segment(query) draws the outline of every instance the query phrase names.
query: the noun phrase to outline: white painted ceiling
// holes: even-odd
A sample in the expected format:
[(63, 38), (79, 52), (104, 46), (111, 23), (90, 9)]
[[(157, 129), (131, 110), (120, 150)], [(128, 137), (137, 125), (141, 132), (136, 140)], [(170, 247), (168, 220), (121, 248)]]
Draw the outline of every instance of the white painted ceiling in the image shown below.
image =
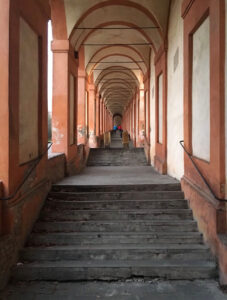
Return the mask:
[(64, 0), (66, 13), (67, 25), (67, 30), (70, 41), (77, 52), (81, 46), (85, 46), (85, 61), (86, 71), (88, 76), (93, 76), (95, 84), (99, 91), (109, 110), (113, 114), (122, 114), (129, 102), (133, 99), (137, 87), (143, 86), (143, 77), (149, 70), (151, 51), (157, 52), (165, 39), (167, 29), (170, 0), (68, 0)]

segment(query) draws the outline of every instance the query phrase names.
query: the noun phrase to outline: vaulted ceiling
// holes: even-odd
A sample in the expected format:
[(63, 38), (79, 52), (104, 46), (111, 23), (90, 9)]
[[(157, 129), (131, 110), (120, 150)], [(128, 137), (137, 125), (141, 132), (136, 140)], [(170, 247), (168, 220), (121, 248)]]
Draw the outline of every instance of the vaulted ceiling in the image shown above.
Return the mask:
[(112, 114), (122, 114), (125, 108), (132, 99), (137, 88), (143, 84), (144, 75), (149, 71), (151, 51), (157, 52), (165, 38), (167, 29), (170, 0), (64, 0), (66, 13), (67, 31), (68, 36), (73, 47), (78, 51), (82, 45), (85, 50), (85, 63), (86, 71), (88, 76), (93, 76), (94, 81), (108, 108)]

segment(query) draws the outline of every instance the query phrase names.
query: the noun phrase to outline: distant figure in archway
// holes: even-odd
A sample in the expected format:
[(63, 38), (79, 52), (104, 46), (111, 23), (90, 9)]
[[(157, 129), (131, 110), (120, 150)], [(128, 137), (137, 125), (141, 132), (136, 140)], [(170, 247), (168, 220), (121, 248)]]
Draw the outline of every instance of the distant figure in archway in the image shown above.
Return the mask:
[(114, 125), (113, 128), (113, 132), (112, 130), (113, 134), (117, 135), (116, 134), (118, 127), (117, 129), (117, 125)]
[(120, 132), (120, 136), (122, 139), (122, 132), (123, 130), (120, 124), (118, 127), (118, 129)]

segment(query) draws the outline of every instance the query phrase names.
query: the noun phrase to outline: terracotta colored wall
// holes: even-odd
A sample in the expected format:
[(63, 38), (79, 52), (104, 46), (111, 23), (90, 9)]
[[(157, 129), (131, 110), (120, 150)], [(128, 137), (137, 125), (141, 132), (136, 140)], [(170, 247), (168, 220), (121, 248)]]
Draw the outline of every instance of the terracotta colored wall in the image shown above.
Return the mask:
[[(69, 145), (67, 160), (67, 174), (74, 174), (78, 172), (77, 167), (75, 162), (77, 158), (77, 107), (77, 97), (78, 83), (77, 79), (78, 73), (77, 74), (78, 65), (78, 61), (75, 59), (74, 52), (73, 48), (70, 47), (69, 52), (68, 68), (69, 70), (68, 79), (71, 73), (72, 74), (74, 78), (74, 85), (75, 83), (74, 90), (74, 113), (73, 111), (74, 117), (74, 126), (73, 124), (74, 132), (74, 143), (70, 145), (70, 142)], [(68, 136), (70, 133), (70, 126), (68, 129)], [(67, 120), (69, 123), (69, 116), (70, 110), (68, 113), (68, 120)], [(68, 84), (68, 88), (69, 90), (69, 86)], [(69, 98), (68, 101), (69, 103)]]
[[(155, 150), (155, 154), (154, 163), (155, 167), (160, 173), (165, 174), (166, 174), (167, 170), (167, 54), (163, 44), (163, 46), (159, 49), (159, 53), (156, 55), (155, 60), (155, 74), (156, 78), (155, 83), (156, 93), (155, 91), (156, 101), (156, 120), (155, 124), (156, 129), (155, 136), (156, 141)], [(159, 118), (158, 103), (159, 99), (158, 84), (159, 77), (162, 73), (163, 77), (163, 96), (162, 117), (163, 115), (162, 124), (162, 143), (159, 143), (159, 130), (158, 132), (159, 124)]]
[(5, 191), (8, 192), (9, 184), (9, 108), (8, 101), (9, 91), (8, 87), (9, 83), (9, 71), (8, 67), (9, 63), (9, 0), (0, 0), (0, 4), (1, 8), (0, 13), (0, 24), (2, 31), (1, 35), (0, 52), (0, 63), (2, 70), (0, 74), (0, 83), (1, 81), (0, 90), (0, 107), (1, 105), (0, 114), (0, 134), (1, 138), (0, 149), (0, 178), (4, 183), (5, 187)]
[[(224, 31), (225, 25), (223, 1), (210, 1), (212, 0), (204, 2), (198, 1), (194, 1), (193, 4), (184, 19), (184, 61), (185, 65), (184, 72), (184, 112), (185, 116), (184, 125), (184, 138), (186, 147), (191, 153), (192, 149), (192, 130), (191, 125), (192, 121), (191, 98), (191, 63), (192, 59), (191, 48), (191, 33), (194, 32), (206, 17), (209, 9), (210, 21), (210, 61), (211, 74), (216, 74), (211, 78), (210, 87), (210, 107), (211, 111), (210, 128), (211, 133), (210, 164), (198, 158), (194, 158), (200, 169), (207, 179), (218, 196), (222, 196), (221, 189), (221, 184), (225, 182), (225, 171), (224, 164), (225, 160), (224, 149), (224, 131), (224, 74)], [(195, 183), (199, 183), (202, 187), (204, 186), (200, 180), (196, 175), (189, 160), (185, 157), (185, 175)]]
[(145, 124), (145, 139), (144, 144), (145, 154), (148, 162), (150, 165), (150, 71), (145, 77), (144, 82), (145, 96), (144, 94), (145, 100), (145, 108), (144, 112)]
[[(222, 188), (225, 181), (225, 171), (224, 118), (224, 54), (225, 48), (224, 44), (225, 22), (225, 10), (224, 1), (214, 0), (205, 1), (195, 0), (194, 1), (184, 0), (182, 7), (182, 16), (184, 19), (184, 134), (185, 146), (190, 153), (192, 150), (192, 109), (191, 105), (192, 89), (192, 51), (191, 36), (197, 29), (206, 17), (209, 15), (210, 19), (210, 70), (211, 77), (210, 84), (210, 110), (211, 114), (210, 119), (210, 162), (208, 163), (198, 158), (192, 157), (217, 196), (224, 197), (224, 191)], [(227, 229), (226, 222), (226, 213), (224, 205), (220, 204), (209, 192), (187, 156), (185, 154), (184, 159), (185, 168), (184, 175), (182, 182), (183, 189), (193, 211), (194, 216), (198, 222), (199, 228), (204, 234), (205, 238), (218, 258), (220, 273), (220, 282), (227, 284), (227, 250), (223, 243), (218, 233), (226, 233)]]
[[(35, 1), (20, 0), (22, 1), (11, 1), (11, 12), (10, 27), (9, 44), (10, 48), (9, 55), (10, 67), (9, 72), (10, 76), (9, 89), (9, 98), (4, 100), (8, 102), (11, 109), (11, 113), (9, 123), (10, 131), (9, 142), (10, 140), (9, 159), (9, 182), (3, 181), (5, 192), (5, 196), (12, 193), (21, 182), (25, 174), (34, 162), (30, 162), (19, 166), (19, 145), (18, 141), (19, 133), (19, 127), (17, 126), (19, 118), (19, 62), (19, 23), (20, 17), (23, 17), (32, 28), (40, 36), (39, 63), (40, 72), (39, 85), (39, 134), (38, 138), (39, 148), (39, 154), (43, 153), (47, 147), (47, 88), (46, 84), (47, 80), (47, 24), (48, 16), (44, 15), (42, 10)], [(24, 197), (33, 190), (36, 191), (35, 201), (41, 205), (44, 196), (49, 188), (46, 176), (46, 168), (47, 156), (46, 154), (33, 174), (31, 181), (24, 185), (20, 195), (17, 195), (17, 199), (7, 202), (4, 208), (4, 230), (7, 232), (13, 232), (15, 226), (14, 219), (17, 213), (19, 203), (24, 201)], [(25, 224), (23, 225), (23, 219), (27, 217), (22, 215), (20, 224), (24, 227), (23, 232), (26, 236), (26, 231), (29, 231)], [(38, 212), (30, 213), (31, 219), (35, 218)], [(6, 149), (1, 153), (5, 153)], [(22, 241), (25, 236), (23, 234)], [(29, 204), (32, 205), (32, 200)]]
[(85, 58), (84, 47), (81, 47), (79, 54), (77, 81), (77, 133), (78, 137), (77, 142), (79, 144), (86, 144), (87, 142), (87, 135), (86, 137), (87, 128), (85, 122), (85, 86), (86, 82), (85, 65)]
[[(39, 37), (39, 88), (38, 111), (38, 140), (39, 154), (43, 153), (47, 147), (47, 43), (47, 25), (48, 17), (43, 10), (35, 0), (23, 0), (5, 1), (0, 2), (1, 9), (0, 14), (0, 23), (2, 30), (2, 39), (0, 47), (0, 63), (5, 72), (1, 72), (1, 87), (0, 91), (1, 95), (0, 100), (1, 107), (0, 118), (0, 133), (2, 141), (0, 147), (0, 179), (2, 180), (4, 197), (11, 195), (22, 181), (27, 171), (30, 169), (34, 162), (29, 162), (22, 165), (19, 164), (19, 126), (17, 125), (19, 121), (19, 48), (20, 18), (22, 17)], [(19, 193), (11, 199), (3, 202), (2, 213), (2, 231), (5, 236), (0, 238), (1, 258), (0, 263), (1, 267), (0, 280), (0, 286), (7, 281), (11, 265), (16, 261), (18, 249), (22, 246), (35, 221), (38, 216), (46, 195), (50, 188), (49, 181), (47, 177), (47, 155), (45, 155), (34, 172), (32, 174)], [(10, 12), (9, 9), (9, 1), (10, 3)], [(26, 110), (24, 113), (29, 114)], [(4, 117), (1, 116), (3, 112)]]
[[(2, 214), (4, 212), (2, 210), (3, 204), (1, 200), (0, 201), (0, 236), (2, 233), (2, 224), (3, 226), (2, 221), (2, 216), (3, 218)], [(0, 184), (0, 197), (3, 197), (3, 185), (1, 181)]]
[[(77, 120), (79, 120), (77, 113), (77, 109), (78, 89), (80, 88), (78, 85), (78, 62), (75, 58), (74, 51), (71, 47), (68, 40), (54, 40), (52, 43), (52, 49), (54, 53), (53, 60), (54, 58), (53, 96), (53, 110), (52, 114), (53, 118), (52, 126), (53, 146), (53, 152), (64, 153), (66, 157), (66, 171), (68, 175), (73, 174), (77, 172), (76, 164), (77, 148)], [(72, 127), (74, 140), (72, 144), (70, 140), (70, 96), (70, 76), (74, 76), (74, 107), (73, 116), (74, 122)]]

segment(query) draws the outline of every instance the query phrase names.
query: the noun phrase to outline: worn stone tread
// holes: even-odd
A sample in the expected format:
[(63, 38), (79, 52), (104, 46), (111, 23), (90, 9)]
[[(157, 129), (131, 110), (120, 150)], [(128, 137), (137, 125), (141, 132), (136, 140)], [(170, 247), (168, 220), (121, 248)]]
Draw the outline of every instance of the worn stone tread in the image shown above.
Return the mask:
[(46, 282), (40, 281), (11, 284), (4, 292), (3, 299), (12, 300), (29, 300), (33, 299), (38, 300), (59, 300), (61, 299), (92, 300), (96, 299), (101, 300), (181, 300), (226, 300), (227, 295), (219, 288), (218, 282), (210, 279), (204, 280), (154, 280), (149, 280), (145, 282), (142, 278), (137, 278), (139, 279), (115, 282), (102, 282), (98, 281), (80, 282)]
[(184, 200), (184, 193), (181, 191), (132, 191), (110, 192), (64, 192), (58, 191), (60, 192), (50, 192), (48, 198), (52, 198), (61, 199), (63, 198), (67, 200), (75, 199), (76, 200), (83, 200), (88, 199), (86, 200), (91, 200), (93, 199), (94, 201), (102, 199), (105, 200), (113, 200), (117, 199), (119, 200), (123, 199), (128, 200), (139, 199), (137, 200), (156, 199), (156, 200), (163, 199), (180, 199)]
[(211, 261), (183, 260), (172, 260), (142, 260), (106, 261), (93, 260), (95, 261), (49, 261), (29, 263), (20, 265), (13, 270), (13, 279), (29, 281), (34, 280), (56, 280), (60, 281), (79, 280), (92, 280), (96, 278), (100, 280), (111, 280), (131, 278), (139, 276), (146, 278), (153, 278), (186, 279), (213, 278), (217, 275), (215, 263)]
[(173, 208), (180, 209), (187, 209), (188, 205), (187, 201), (183, 199), (160, 199), (160, 201), (156, 199), (149, 200), (99, 200), (95, 201), (91, 200), (87, 201), (88, 200), (75, 200), (53, 199), (47, 199), (45, 207), (52, 207), (55, 209), (66, 209), (74, 210), (72, 209), (81, 210), (92, 210), (96, 209), (99, 210), (103, 209), (120, 210), (126, 210), (130, 207), (134, 209), (169, 209)]
[[(120, 224), (118, 220), (93, 220), (95, 221), (87, 220), (81, 220), (83, 221), (63, 222), (65, 221), (59, 222), (55, 222), (57, 223), (68, 224), (66, 223), (81, 224), (98, 224), (96, 225), (105, 224), (117, 224), (119, 225), (124, 224), (122, 225), (129, 224), (136, 224), (141, 225), (146, 224), (156, 226), (168, 225), (170, 227), (178, 225), (179, 226), (196, 225), (196, 221), (194, 220), (172, 220), (170, 224), (169, 220), (121, 220)], [(49, 223), (54, 223), (52, 222), (39, 222), (36, 224), (40, 223), (44, 223), (48, 224)]]
[(143, 210), (145, 209), (129, 210), (123, 210), (125, 211), (119, 210), (92, 210), (94, 209), (88, 210), (70, 210), (66, 208), (58, 209), (54, 210), (50, 210), (46, 208), (42, 212), (40, 218), (42, 220), (89, 220), (101, 220), (105, 221), (110, 220), (119, 220), (117, 221), (124, 220), (138, 219), (147, 220), (154, 219), (165, 220), (163, 219), (173, 220), (192, 219), (192, 211), (188, 209), (161, 209), (163, 210), (157, 209), (151, 209)]
[[(197, 231), (195, 232), (188, 232), (172, 231), (168, 232), (158, 231), (158, 230), (155, 232), (151, 232), (141, 231), (137, 232), (131, 231), (124, 232), (120, 231), (119, 232), (115, 231), (111, 232), (105, 232), (101, 233), (101, 236), (122, 236), (120, 235), (127, 236), (141, 236), (160, 237), (170, 237), (171, 240), (174, 237), (186, 238), (189, 237), (202, 237), (202, 234)], [(59, 233), (48, 233), (46, 234), (52, 235), (56, 235), (81, 236), (91, 235), (94, 236), (100, 236), (100, 232), (90, 231), (92, 232), (79, 232)], [(40, 234), (32, 232), (31, 235), (40, 235)]]
[(177, 230), (186, 232), (189, 231), (197, 231), (197, 225), (195, 221), (187, 220), (181, 221), (177, 221), (173, 220), (172, 222), (166, 221), (159, 221), (149, 220), (141, 221), (133, 220), (127, 221), (123, 220), (120, 222), (116, 220), (114, 221), (56, 221), (41, 221), (37, 222), (34, 228), (35, 232), (41, 231), (48, 232), (62, 232), (85, 231), (98, 231), (102, 232), (107, 231), (123, 231), (121, 232), (130, 231), (137, 231), (135, 232), (146, 231), (155, 232), (156, 230), (171, 231), (175, 231)]
[[(180, 209), (171, 208), (165, 209), (141, 209), (137, 208), (139, 209), (125, 209), (124, 211), (120, 210), (105, 209), (101, 210), (97, 209), (92, 209), (87, 212), (88, 213), (107, 213), (126, 214), (142, 214), (140, 215), (157, 213), (163, 214), (161, 213), (168, 214), (175, 214), (179, 213), (186, 214), (191, 214), (192, 212), (191, 210), (186, 208)], [(77, 209), (79, 210), (76, 210), (77, 214), (84, 213), (87, 211)], [(71, 210), (70, 210), (64, 209), (66, 210), (59, 210), (66, 213), (71, 212)], [(47, 212), (49, 212), (50, 214), (50, 212), (47, 208)], [(45, 212), (45, 207), (44, 210)]]
[(87, 191), (85, 192), (103, 191), (101, 192), (110, 191), (161, 191), (181, 191), (181, 184), (179, 183), (162, 183), (154, 184), (156, 183), (150, 184), (130, 184), (118, 185), (120, 184), (106, 185), (75, 185), (64, 184), (60, 183), (52, 185), (52, 190), (50, 191), (56, 192), (60, 191), (77, 192), (82, 192)]
[(177, 267), (188, 267), (192, 266), (196, 268), (204, 267), (205, 268), (216, 268), (215, 262), (211, 261), (201, 260), (198, 264), (198, 261), (190, 260), (185, 259), (180, 261), (178, 260), (169, 259), (167, 260), (163, 260), (159, 261), (155, 260), (126, 260), (117, 262), (113, 260), (97, 261), (82, 261), (84, 262), (74, 260), (70, 261), (65, 261), (63, 260), (55, 262), (53, 261), (35, 262), (20, 264), (15, 269), (30, 267), (61, 267), (65, 268), (76, 267), (95, 267), (93, 268), (100, 267), (106, 268), (110, 267), (112, 268), (127, 267), (133, 267), (131, 266), (140, 267), (156, 267), (154, 266), (163, 267), (168, 267), (166, 266), (172, 267), (176, 266)]
[(53, 245), (87, 245), (100, 244), (104, 245), (109, 244), (115, 245), (116, 243), (121, 244), (133, 244), (144, 243), (142, 244), (162, 243), (167, 245), (172, 244), (183, 244), (194, 243), (201, 244), (203, 243), (202, 236), (199, 232), (160, 232), (155, 232), (101, 232), (67, 232), (45, 233), (33, 233), (31, 234), (27, 244), (28, 246)]
[(137, 244), (115, 245), (110, 244), (108, 245), (83, 245), (71, 246), (73, 245), (67, 246), (61, 246), (39, 247), (27, 247), (22, 250), (24, 251), (33, 249), (46, 250), (94, 250), (98, 249), (109, 250), (119, 250), (123, 249), (130, 250), (134, 249), (137, 250), (137, 249), (144, 250), (158, 250), (160, 249), (167, 250), (171, 249), (176, 250), (183, 250), (187, 249), (194, 250), (206, 250), (210, 249), (205, 245), (197, 244), (184, 245), (186, 244), (172, 244), (168, 245), (158, 244), (150, 244), (141, 245)]
[(164, 258), (193, 259), (199, 261), (202, 259), (212, 260), (213, 258), (207, 246), (197, 244), (191, 245), (183, 245), (171, 244), (170, 246), (161, 244), (154, 244), (156, 243), (148, 245), (137, 245), (133, 244), (113, 245), (109, 244), (105, 245), (77, 245), (41, 247), (26, 247), (21, 252), (21, 258), (26, 261), (38, 261), (49, 260), (53, 261), (58, 260), (106, 260), (110, 259), (120, 261), (127, 259), (143, 260), (150, 259), (166, 259)]

